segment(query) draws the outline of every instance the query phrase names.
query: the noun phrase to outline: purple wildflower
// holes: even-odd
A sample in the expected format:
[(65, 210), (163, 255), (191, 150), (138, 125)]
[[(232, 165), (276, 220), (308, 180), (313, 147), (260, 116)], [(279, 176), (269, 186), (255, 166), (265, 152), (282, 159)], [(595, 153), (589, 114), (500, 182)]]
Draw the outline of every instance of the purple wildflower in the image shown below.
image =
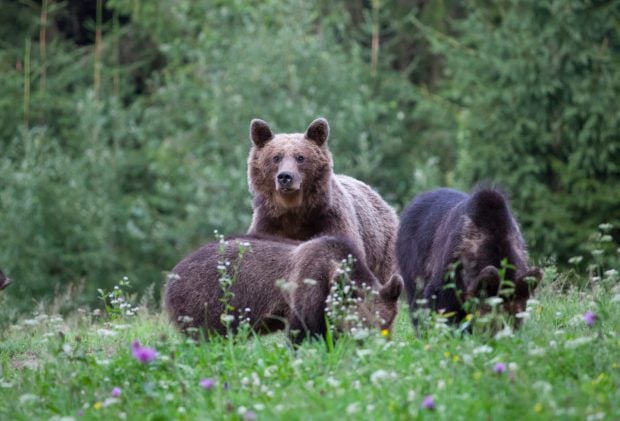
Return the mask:
[(209, 390), (213, 388), (215, 383), (213, 379), (209, 378), (204, 378), (199, 382), (200, 386), (206, 390)]
[(594, 324), (597, 320), (597, 316), (594, 312), (590, 311), (588, 311), (584, 314), (583, 318), (584, 322), (589, 326), (593, 326)]
[(132, 353), (134, 357), (139, 361), (144, 364), (148, 363), (154, 360), (157, 356), (157, 352), (153, 348), (141, 346), (140, 342), (136, 340), (132, 344)]
[(257, 414), (251, 411), (248, 411), (243, 414), (243, 420), (246, 421), (256, 421), (257, 419)]
[(507, 368), (506, 365), (506, 364), (499, 362), (500, 363), (496, 363), (494, 367), (494, 372), (498, 374), (501, 374), (505, 372)]
[(229, 390), (230, 386), (228, 382), (225, 382), (224, 385), (224, 390)]
[(111, 396), (115, 398), (117, 398), (121, 396), (121, 389), (118, 387), (114, 387), (111, 392)]
[(429, 395), (425, 396), (421, 405), (423, 409), (432, 410), (436, 409), (435, 408), (435, 403), (434, 399), (432, 395)]

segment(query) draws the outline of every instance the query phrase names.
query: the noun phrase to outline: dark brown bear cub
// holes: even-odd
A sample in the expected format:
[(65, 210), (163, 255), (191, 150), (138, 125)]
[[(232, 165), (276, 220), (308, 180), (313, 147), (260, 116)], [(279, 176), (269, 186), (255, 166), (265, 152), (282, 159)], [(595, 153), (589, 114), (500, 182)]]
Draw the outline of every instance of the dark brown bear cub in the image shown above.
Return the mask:
[(165, 294), (166, 306), (172, 320), (182, 329), (193, 328), (204, 329), (206, 336), (212, 333), (225, 334), (228, 326), (234, 333), (243, 319), (258, 333), (266, 333), (288, 328), (294, 342), (298, 342), (309, 336), (326, 335), (325, 313), (330, 301), (330, 291), (341, 275), (341, 262), (350, 256), (354, 258), (349, 276), (348, 290), (356, 294), (356, 313), (366, 326), (389, 329), (397, 313), (398, 301), (402, 287), (402, 279), (396, 274), (385, 285), (381, 285), (359, 256), (359, 251), (346, 239), (324, 236), (303, 243), (267, 237), (242, 236), (207, 244), (185, 258), (171, 271)]
[[(495, 189), (482, 189), (470, 195), (450, 189), (439, 189), (418, 195), (403, 212), (397, 238), (397, 259), (403, 277), (412, 316), (416, 309), (416, 300), (424, 298), (433, 309), (456, 314), (451, 320), (458, 323), (466, 315), (462, 303), (473, 297), (479, 298), (497, 296), (500, 292), (502, 260), (509, 262), (503, 278), (515, 286), (512, 295), (504, 298), (504, 310), (513, 315), (524, 310), (530, 291), (542, 277), (541, 269), (528, 267), (526, 249), (522, 235), (504, 196)], [(454, 283), (456, 288), (445, 288), (449, 283)], [(448, 275), (453, 270), (453, 277)]]
[(367, 185), (353, 178), (334, 174), (332, 157), (328, 147), (329, 125), (324, 118), (313, 120), (304, 134), (273, 134), (266, 122), (256, 119), (251, 122), (250, 134), (252, 145), (248, 160), (248, 180), (253, 199), (253, 218), (248, 233), (273, 235), (285, 238), (304, 241), (320, 235), (335, 235), (349, 238), (374, 274), (383, 282), (396, 272), (395, 243), (398, 220), (396, 213), (380, 196)]
[(10, 278), (8, 278), (0, 269), (0, 290), (2, 290), (4, 289), (12, 282)]

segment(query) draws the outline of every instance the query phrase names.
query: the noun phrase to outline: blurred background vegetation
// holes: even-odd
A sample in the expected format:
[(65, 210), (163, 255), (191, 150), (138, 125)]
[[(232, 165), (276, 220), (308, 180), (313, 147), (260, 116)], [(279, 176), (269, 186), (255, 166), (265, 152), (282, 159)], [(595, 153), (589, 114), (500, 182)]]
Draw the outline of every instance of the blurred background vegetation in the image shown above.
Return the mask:
[(126, 274), (139, 292), (152, 284), (158, 292), (167, 272), (186, 252), (213, 238), (214, 228), (225, 234), (245, 231), (252, 215), (246, 177), (249, 121), (256, 116), (269, 121), (278, 132), (301, 132), (316, 116), (326, 116), (332, 127), (331, 145), (337, 172), (352, 175), (373, 185), (399, 211), (418, 193), (441, 185), (470, 190), (478, 181), (498, 182), (508, 191), (535, 260), (564, 264), (575, 254), (590, 260), (589, 237), (601, 222), (611, 223), (617, 235), (620, 219), (620, 1), (588, 0), (365, 0), (220, 0), (210, 1), (174, 0), (0, 0), (0, 265), (16, 282), (4, 293), (26, 307), (75, 283), (85, 287), (78, 301), (93, 300), (97, 288), (109, 288)]

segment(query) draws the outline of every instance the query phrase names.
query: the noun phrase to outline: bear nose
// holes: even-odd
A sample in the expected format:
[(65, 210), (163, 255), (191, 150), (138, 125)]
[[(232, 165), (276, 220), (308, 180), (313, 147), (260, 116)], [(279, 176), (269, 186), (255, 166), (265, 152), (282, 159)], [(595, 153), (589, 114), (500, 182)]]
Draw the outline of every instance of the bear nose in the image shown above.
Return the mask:
[(293, 180), (293, 176), (290, 173), (286, 172), (282, 172), (277, 175), (277, 179), (279, 184), (283, 187), (287, 187), (291, 185)]

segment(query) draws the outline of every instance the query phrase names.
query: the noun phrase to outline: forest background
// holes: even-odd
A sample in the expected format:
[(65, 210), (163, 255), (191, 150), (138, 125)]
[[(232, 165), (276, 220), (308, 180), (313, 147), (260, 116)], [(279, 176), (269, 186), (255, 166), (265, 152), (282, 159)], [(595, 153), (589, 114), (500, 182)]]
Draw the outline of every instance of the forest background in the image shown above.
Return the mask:
[(158, 296), (166, 274), (185, 253), (214, 238), (214, 229), (224, 234), (244, 232), (250, 223), (251, 203), (246, 177), (249, 120), (256, 117), (269, 121), (276, 132), (302, 132), (317, 115), (327, 117), (332, 129), (330, 143), (336, 170), (372, 184), (398, 212), (418, 193), (443, 185), (468, 190), (480, 182), (498, 183), (508, 192), (535, 261), (563, 266), (571, 261), (585, 268), (600, 255), (587, 248), (599, 223), (612, 224), (607, 246), (617, 251), (620, 223), (620, 1), (584, 0), (404, 0), (384, 1), (220, 0), (216, 1), (168, 0), (0, 0), (0, 267), (15, 280), (4, 297), (26, 308), (74, 285), (81, 289), (76, 304), (94, 300), (97, 288), (109, 288), (126, 275), (137, 290)]

